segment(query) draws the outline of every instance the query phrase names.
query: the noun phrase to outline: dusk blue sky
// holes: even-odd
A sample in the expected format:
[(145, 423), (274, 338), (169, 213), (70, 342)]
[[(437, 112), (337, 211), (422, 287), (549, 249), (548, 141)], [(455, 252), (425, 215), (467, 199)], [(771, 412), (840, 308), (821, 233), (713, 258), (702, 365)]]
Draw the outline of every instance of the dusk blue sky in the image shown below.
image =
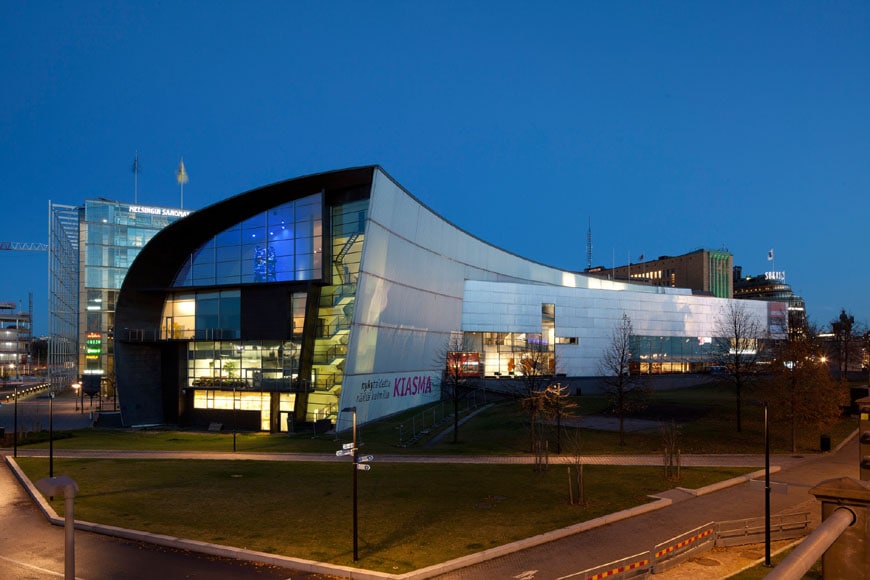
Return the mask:
[[(775, 267), (807, 302), (809, 319), (824, 326), (845, 307), (862, 323), (870, 322), (870, 262), (866, 244), (870, 220), (870, 2), (457, 2), (441, 1), (255, 2), (3, 2), (0, 8), (0, 166), (3, 206), (0, 216), (0, 241), (47, 242), (48, 202), (76, 205), (95, 197), (134, 201), (133, 158), (139, 152), (138, 202), (176, 208), (181, 200), (174, 173), (182, 156), (190, 178), (184, 190), (184, 208), (197, 209), (252, 188), (306, 174), (377, 163), (422, 202), (468, 232), (509, 251), (562, 269), (585, 269), (587, 225), (592, 226), (594, 266), (726, 247), (746, 274), (760, 274)], [(47, 259), (44, 253), (0, 251), (0, 300), (26, 303), (33, 293), (36, 334), (48, 330)]]

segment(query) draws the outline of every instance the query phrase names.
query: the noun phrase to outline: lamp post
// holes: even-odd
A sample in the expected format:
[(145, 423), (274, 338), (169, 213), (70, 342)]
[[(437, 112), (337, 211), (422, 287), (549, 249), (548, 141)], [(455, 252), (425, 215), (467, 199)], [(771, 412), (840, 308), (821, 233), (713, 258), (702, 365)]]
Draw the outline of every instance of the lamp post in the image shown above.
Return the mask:
[(233, 411), (233, 452), (236, 452), (236, 441), (237, 427), (236, 404), (236, 387), (233, 381), (232, 399)]
[(768, 402), (764, 400), (763, 405), (764, 429), (765, 463), (765, 567), (771, 567), (771, 526), (770, 521), (771, 513), (770, 496), (771, 492), (770, 477), (770, 454), (769, 431), (769, 413)]
[(13, 457), (17, 458), (18, 434), (18, 403), (17, 384), (14, 387), (14, 407), (13, 440), (14, 450)]
[(49, 456), (50, 460), (49, 465), (49, 478), (54, 477), (53, 472), (53, 405), (54, 393), (53, 391), (49, 393), (49, 452), (50, 450)]

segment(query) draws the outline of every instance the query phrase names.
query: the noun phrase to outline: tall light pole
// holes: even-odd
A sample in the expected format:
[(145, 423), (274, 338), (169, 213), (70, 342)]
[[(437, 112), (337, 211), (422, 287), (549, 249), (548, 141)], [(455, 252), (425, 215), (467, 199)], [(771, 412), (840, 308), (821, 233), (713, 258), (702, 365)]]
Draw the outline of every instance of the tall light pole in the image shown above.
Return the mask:
[(17, 385), (14, 385), (14, 416), (13, 431), (14, 429), (13, 438), (14, 450), (13, 457), (17, 458), (18, 434), (18, 402)]
[(53, 391), (49, 393), (49, 442), (50, 446), (49, 451), (50, 451), (49, 456), (50, 460), (49, 467), (49, 477), (54, 477), (53, 472), (53, 405), (54, 393)]
[(236, 389), (235, 382), (233, 382), (233, 388), (232, 392), (233, 402), (233, 451), (236, 452), (236, 441), (237, 427), (236, 404)]
[(768, 402), (764, 400), (763, 405), (764, 431), (765, 461), (765, 567), (771, 567), (771, 525), (770, 520), (771, 516), (770, 493), (771, 495), (770, 474), (770, 456)]

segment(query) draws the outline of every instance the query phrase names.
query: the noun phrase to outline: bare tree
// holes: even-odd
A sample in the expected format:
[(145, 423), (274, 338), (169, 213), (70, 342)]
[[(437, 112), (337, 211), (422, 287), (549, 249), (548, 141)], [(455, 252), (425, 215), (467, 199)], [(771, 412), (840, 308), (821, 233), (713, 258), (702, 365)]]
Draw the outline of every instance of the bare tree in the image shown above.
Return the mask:
[(765, 334), (761, 321), (753, 315), (744, 303), (738, 300), (729, 300), (717, 319), (717, 332), (719, 339), (718, 357), (720, 364), (727, 369), (727, 376), (734, 385), (736, 402), (736, 424), (738, 433), (742, 431), (742, 411), (744, 391), (751, 383), (757, 373)]
[(459, 443), (459, 411), (460, 403), (468, 394), (471, 384), (480, 373), (478, 353), (471, 351), (461, 332), (454, 332), (445, 346), (437, 356), (439, 365), (443, 364), (442, 384), (441, 393), (442, 399), (452, 402), (453, 412), (453, 443)]
[(559, 383), (553, 383), (546, 388), (544, 392), (545, 404), (545, 411), (548, 416), (554, 420), (556, 453), (561, 455), (562, 449), (562, 442), (563, 420), (573, 416), (573, 410), (577, 408), (578, 404), (571, 399), (568, 387), (564, 386)]
[(855, 320), (853, 315), (847, 313), (844, 308), (841, 312), (838, 318), (833, 320), (830, 324), (835, 344), (833, 355), (838, 365), (838, 372), (841, 382), (848, 375), (850, 357), (858, 356), (857, 351), (860, 347), (860, 342), (859, 338), (856, 334)]
[(520, 356), (520, 381), (521, 385), (520, 402), (529, 419), (530, 435), (530, 451), (535, 452), (542, 435), (543, 426), (541, 419), (547, 408), (546, 390), (552, 356), (546, 345), (541, 341), (528, 341), (526, 350)]
[(604, 378), (605, 390), (610, 402), (614, 413), (619, 418), (619, 445), (625, 445), (624, 428), (625, 417), (646, 407), (652, 394), (641, 377), (630, 373), (630, 363), (631, 359), (630, 340), (633, 333), (633, 326), (630, 318), (627, 313), (623, 313), (620, 321), (615, 325), (610, 342), (606, 347), (599, 363), (600, 371)]
[(832, 424), (840, 415), (841, 407), (847, 400), (845, 389), (831, 378), (821, 345), (816, 342), (811, 335), (802, 338), (785, 342), (778, 346), (772, 369), (771, 378), (765, 385), (765, 397), (768, 401), (772, 416), (784, 421), (789, 427), (792, 453), (797, 451), (797, 433), (799, 429), (814, 429), (821, 430)]
[(681, 477), (681, 457), (679, 444), (681, 435), (680, 428), (674, 420), (670, 423), (662, 426), (660, 430), (664, 447), (663, 452), (664, 475), (667, 480), (672, 481), (679, 481)]
[(581, 429), (574, 429), (568, 433), (567, 438), (568, 453), (570, 454), (569, 461), (567, 466), (568, 484), (568, 501), (570, 505), (579, 505), (583, 507), (588, 507), (585, 496), (583, 466), (584, 468), (584, 457), (582, 452)]

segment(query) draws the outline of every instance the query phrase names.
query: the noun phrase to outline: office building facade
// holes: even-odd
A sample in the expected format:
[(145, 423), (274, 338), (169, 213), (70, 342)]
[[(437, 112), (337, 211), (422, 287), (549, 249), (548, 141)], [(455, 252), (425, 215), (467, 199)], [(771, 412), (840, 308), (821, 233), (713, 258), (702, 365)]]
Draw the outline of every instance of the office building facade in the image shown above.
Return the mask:
[(188, 214), (189, 210), (159, 207), (101, 199), (88, 199), (80, 206), (50, 204), (49, 261), (50, 332), (49, 363), (51, 381), (56, 388), (65, 388), (80, 381), (88, 395), (114, 396), (114, 358), (113, 354), (114, 310), (118, 292), (128, 269), (138, 253), (160, 229)]
[(15, 302), (0, 302), (0, 377), (7, 379), (19, 378), (23, 375), (31, 374), (31, 362), (30, 350), (32, 338), (31, 327), (32, 316), (30, 312), (25, 312), (18, 308)]
[(601, 267), (590, 269), (586, 273), (616, 280), (629, 280), (635, 283), (654, 286), (691, 289), (698, 294), (704, 294), (722, 298), (733, 298), (732, 272), (733, 268), (733, 256), (726, 250), (716, 250), (700, 249), (680, 256), (662, 256), (653, 260), (644, 260), (644, 256), (639, 257), (638, 262), (609, 269)]

